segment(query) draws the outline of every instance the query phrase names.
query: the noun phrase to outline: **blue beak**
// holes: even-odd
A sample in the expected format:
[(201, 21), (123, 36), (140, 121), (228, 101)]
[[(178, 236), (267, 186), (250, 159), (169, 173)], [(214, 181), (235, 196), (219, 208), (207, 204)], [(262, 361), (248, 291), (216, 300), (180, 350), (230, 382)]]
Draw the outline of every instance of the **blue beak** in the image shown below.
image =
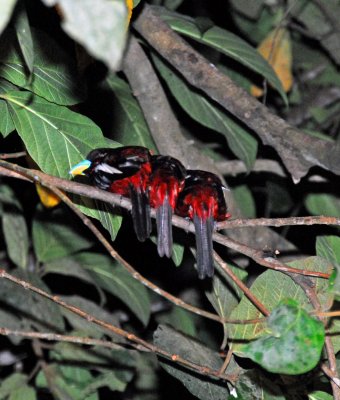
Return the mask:
[(73, 167), (71, 169), (69, 172), (72, 176), (81, 175), (85, 175), (84, 172), (87, 169), (91, 166), (91, 161), (85, 159)]

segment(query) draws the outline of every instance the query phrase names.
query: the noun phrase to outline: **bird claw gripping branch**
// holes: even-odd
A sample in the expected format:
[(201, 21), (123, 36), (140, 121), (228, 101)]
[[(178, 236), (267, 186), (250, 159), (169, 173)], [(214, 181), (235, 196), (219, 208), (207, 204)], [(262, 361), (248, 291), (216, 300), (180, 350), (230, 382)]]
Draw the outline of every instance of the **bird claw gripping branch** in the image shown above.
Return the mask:
[(220, 179), (214, 174), (209, 172), (198, 170), (188, 170), (184, 187), (178, 198), (177, 203), (176, 213), (183, 217), (188, 217), (193, 221), (195, 228), (197, 265), (198, 275), (200, 279), (213, 276), (214, 271), (213, 248), (213, 243), (212, 238), (215, 221), (223, 221), (229, 217), (223, 191), (224, 187)]
[(213, 276), (214, 271), (212, 235), (216, 221), (223, 221), (229, 217), (223, 192), (224, 188), (220, 180), (214, 173), (198, 170), (185, 170), (184, 166), (177, 160), (169, 156), (158, 155), (152, 156), (147, 148), (139, 146), (126, 146), (117, 148), (102, 148), (93, 150), (88, 154), (87, 158), (71, 169), (70, 174), (75, 175), (86, 175), (94, 185), (101, 189), (127, 197), (131, 199), (134, 229), (139, 240), (144, 241), (150, 236), (151, 230), (150, 206), (155, 207), (158, 238), (157, 239), (157, 247), (159, 255), (170, 257), (172, 253), (172, 226), (171, 219), (174, 212), (181, 216), (190, 218), (194, 222), (197, 253), (197, 265), (198, 275), (200, 279)]

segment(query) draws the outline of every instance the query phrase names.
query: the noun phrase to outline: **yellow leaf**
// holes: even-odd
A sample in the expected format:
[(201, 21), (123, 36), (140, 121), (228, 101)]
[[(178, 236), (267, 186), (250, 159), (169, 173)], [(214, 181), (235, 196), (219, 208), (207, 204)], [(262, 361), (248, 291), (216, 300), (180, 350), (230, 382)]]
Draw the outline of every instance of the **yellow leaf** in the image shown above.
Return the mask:
[[(284, 28), (278, 28), (280, 29), (275, 29), (268, 34), (258, 47), (258, 51), (269, 63), (273, 68), (282, 84), (285, 92), (288, 92), (291, 88), (293, 83), (292, 68), (292, 53), (290, 35), (288, 30)], [(255, 85), (252, 85), (250, 93), (256, 97), (260, 97), (263, 93), (263, 90)]]
[(126, 3), (128, 11), (128, 25), (131, 19), (133, 6), (133, 0), (126, 0)]
[(36, 189), (39, 196), (40, 200), (45, 207), (48, 208), (52, 208), (58, 205), (61, 201), (61, 199), (51, 191), (47, 188), (42, 186), (38, 183), (36, 183)]

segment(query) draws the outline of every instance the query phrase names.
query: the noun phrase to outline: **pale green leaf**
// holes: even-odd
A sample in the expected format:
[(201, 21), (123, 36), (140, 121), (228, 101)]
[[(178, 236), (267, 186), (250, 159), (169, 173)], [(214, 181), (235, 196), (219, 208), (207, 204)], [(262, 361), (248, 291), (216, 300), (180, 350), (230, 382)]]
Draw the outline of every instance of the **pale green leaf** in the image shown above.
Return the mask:
[(109, 1), (105, 0), (43, 0), (44, 4), (51, 5), (58, 4), (62, 12), (63, 16), (62, 26), (66, 33), (85, 48), (92, 56), (105, 63), (110, 69), (114, 71), (118, 69), (123, 55), (127, 33), (127, 8), (124, 0)]
[(307, 208), (312, 214), (317, 215), (323, 215), (335, 217), (340, 217), (340, 198), (330, 194), (316, 193), (318, 194), (311, 194), (307, 195), (305, 202)]
[(12, 15), (17, 0), (1, 0), (0, 11), (0, 35), (6, 27)]

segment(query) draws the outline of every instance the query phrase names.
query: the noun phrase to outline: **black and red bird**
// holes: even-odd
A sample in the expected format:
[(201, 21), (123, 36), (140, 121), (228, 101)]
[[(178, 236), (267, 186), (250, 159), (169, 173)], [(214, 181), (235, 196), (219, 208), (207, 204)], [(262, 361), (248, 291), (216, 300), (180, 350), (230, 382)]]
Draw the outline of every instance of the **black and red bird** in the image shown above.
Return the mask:
[(209, 172), (198, 170), (188, 170), (184, 188), (179, 195), (177, 202), (176, 213), (183, 217), (189, 217), (193, 222), (195, 227), (196, 249), (197, 265), (198, 275), (200, 279), (213, 276), (214, 270), (212, 233), (214, 229), (215, 221), (222, 221), (228, 219), (227, 207), (223, 191), (225, 188), (222, 184), (221, 180), (214, 174)]
[(151, 225), (149, 196), (148, 191), (149, 181), (149, 177), (151, 173), (151, 155), (148, 149), (140, 146), (125, 146), (116, 148), (101, 148), (92, 150), (88, 155), (86, 160), (84, 160), (71, 169), (70, 173), (75, 176), (80, 174), (88, 176), (93, 184), (101, 189), (127, 197), (131, 198), (132, 208), (132, 214), (134, 229), (139, 240), (144, 242), (150, 235), (152, 226)]
[(186, 173), (185, 169), (181, 162), (174, 158), (169, 156), (157, 155), (152, 155), (151, 160), (152, 171), (149, 180), (150, 200), (150, 204), (156, 211), (157, 237), (157, 244), (158, 254), (162, 257), (165, 255), (170, 258), (172, 254), (173, 237), (172, 234), (172, 217), (176, 204), (179, 193), (183, 189)]

